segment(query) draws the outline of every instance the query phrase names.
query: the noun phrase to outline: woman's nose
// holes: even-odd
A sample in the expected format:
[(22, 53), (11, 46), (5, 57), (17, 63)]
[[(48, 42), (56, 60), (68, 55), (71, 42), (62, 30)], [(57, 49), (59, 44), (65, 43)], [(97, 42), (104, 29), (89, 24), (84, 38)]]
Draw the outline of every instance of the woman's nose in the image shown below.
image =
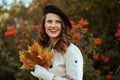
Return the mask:
[(52, 27), (56, 27), (56, 23), (52, 23), (51, 25)]

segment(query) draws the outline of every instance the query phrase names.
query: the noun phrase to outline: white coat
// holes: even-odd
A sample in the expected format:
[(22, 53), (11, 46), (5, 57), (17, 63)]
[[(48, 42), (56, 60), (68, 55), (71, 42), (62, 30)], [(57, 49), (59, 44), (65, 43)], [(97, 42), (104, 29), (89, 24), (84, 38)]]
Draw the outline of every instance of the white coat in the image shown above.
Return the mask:
[(81, 52), (78, 47), (71, 43), (66, 52), (64, 55), (62, 55), (56, 51), (55, 51), (53, 59), (52, 58), (53, 63), (52, 67), (48, 69), (48, 71), (56, 75), (56, 80), (82, 80), (83, 78), (83, 57), (81, 53)]

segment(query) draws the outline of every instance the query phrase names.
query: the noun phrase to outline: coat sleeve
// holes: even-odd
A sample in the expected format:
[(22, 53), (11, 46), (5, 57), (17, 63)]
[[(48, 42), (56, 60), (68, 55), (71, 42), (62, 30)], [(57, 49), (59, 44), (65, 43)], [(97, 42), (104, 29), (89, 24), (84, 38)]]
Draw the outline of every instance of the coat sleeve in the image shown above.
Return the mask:
[(67, 77), (71, 80), (82, 80), (83, 78), (83, 57), (79, 48), (76, 46), (72, 44), (68, 49), (66, 55), (66, 71)]

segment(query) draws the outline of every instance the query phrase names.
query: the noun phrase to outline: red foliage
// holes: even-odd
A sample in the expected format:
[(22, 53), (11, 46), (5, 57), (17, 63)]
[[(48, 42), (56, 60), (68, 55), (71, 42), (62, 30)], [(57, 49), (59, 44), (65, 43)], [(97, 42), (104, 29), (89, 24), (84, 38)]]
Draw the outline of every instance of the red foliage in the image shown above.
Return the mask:
[(88, 28), (82, 28), (82, 33), (86, 34), (88, 32)]
[(82, 18), (79, 20), (79, 25), (81, 25), (83, 27), (89, 25), (89, 22), (88, 22)]
[(38, 25), (33, 25), (32, 28), (36, 30), (39, 30), (40, 28), (40, 26)]
[(98, 60), (99, 56), (99, 54), (95, 54), (94, 56), (93, 54), (93, 59), (96, 60)]
[(110, 60), (109, 59), (107, 56), (101, 55), (100, 54), (101, 59), (106, 63)]
[(99, 46), (101, 43), (101, 39), (99, 38), (94, 38), (93, 41), (95, 45)]
[(43, 6), (45, 6), (49, 3), (48, 0), (44, 0), (41, 4)]
[(109, 74), (106, 76), (106, 80), (111, 80), (112, 76), (113, 75)]
[(7, 37), (12, 37), (16, 35), (16, 31), (15, 27), (11, 26), (8, 26), (7, 29), (7, 31), (3, 34)]
[(76, 33), (73, 35), (76, 39), (82, 39), (82, 36), (80, 34)]
[(115, 34), (116, 37), (120, 37), (120, 29), (118, 29)]

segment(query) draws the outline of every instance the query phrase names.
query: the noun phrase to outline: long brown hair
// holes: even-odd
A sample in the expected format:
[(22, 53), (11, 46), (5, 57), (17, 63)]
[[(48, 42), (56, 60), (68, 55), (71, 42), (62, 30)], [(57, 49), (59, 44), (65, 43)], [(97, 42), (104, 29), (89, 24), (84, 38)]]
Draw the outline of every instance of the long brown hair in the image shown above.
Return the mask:
[[(69, 27), (63, 22), (62, 23), (62, 27), (61, 31), (62, 29), (60, 36), (59, 37), (60, 39), (59, 40), (54, 47), (54, 49), (61, 53), (62, 54), (64, 54), (66, 51), (68, 47), (72, 41), (72, 38)], [(41, 20), (40, 30), (38, 36), (39, 40), (40, 38), (39, 42), (44, 48), (47, 47), (51, 46), (50, 45), (50, 39), (48, 35), (46, 34), (45, 29), (45, 25), (44, 27), (46, 16), (47, 15), (44, 15)]]

